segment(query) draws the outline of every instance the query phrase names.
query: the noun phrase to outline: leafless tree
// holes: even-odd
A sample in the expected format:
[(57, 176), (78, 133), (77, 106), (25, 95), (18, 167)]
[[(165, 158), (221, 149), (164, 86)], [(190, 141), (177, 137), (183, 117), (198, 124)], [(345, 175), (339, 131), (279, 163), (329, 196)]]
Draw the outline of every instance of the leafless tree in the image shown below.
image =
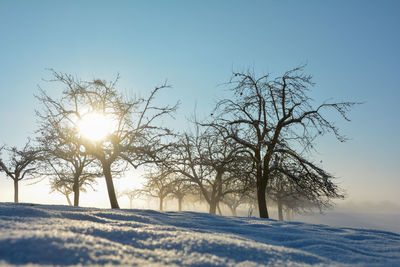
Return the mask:
[(197, 186), (203, 197), (209, 205), (209, 214), (215, 214), (219, 203), (225, 195), (233, 192), (237, 189), (232, 186), (237, 180), (242, 178), (241, 175), (247, 163), (246, 158), (241, 151), (241, 147), (225, 139), (211, 128), (202, 127), (201, 129), (197, 124), (196, 129), (196, 133), (185, 133), (180, 139), (177, 146), (169, 160), (169, 168), (183, 176), (189, 181)]
[(79, 200), (80, 192), (87, 190), (82, 186), (90, 186), (97, 181), (94, 179), (102, 175), (98, 165), (94, 162), (94, 158), (81, 151), (81, 145), (75, 128), (70, 124), (66, 123), (59, 115), (64, 113), (64, 110), (59, 108), (51, 108), (48, 101), (50, 99), (44, 94), (36, 97), (40, 100), (44, 107), (43, 111), (37, 111), (36, 114), (40, 122), (40, 126), (37, 139), (44, 156), (41, 162), (40, 167), (41, 174), (48, 177), (52, 180), (52, 186), (56, 191), (67, 192), (65, 189), (70, 186), (74, 195), (74, 206), (79, 206)]
[(313, 164), (313, 168), (306, 168), (299, 159), (294, 160), (284, 154), (279, 157), (277, 152), (273, 163), (274, 171), (266, 189), (268, 197), (277, 203), (278, 213), (279, 220), (283, 220), (283, 205), (295, 212), (317, 208), (321, 211), (330, 207), (333, 205), (332, 199), (343, 199), (344, 195), (343, 190), (337, 186), (333, 181), (335, 177), (324, 171), (318, 172), (319, 168)]
[(226, 195), (222, 198), (221, 202), (225, 204), (230, 210), (233, 216), (237, 216), (237, 208), (241, 205), (245, 204), (249, 204), (249, 199), (250, 201), (249, 194), (250, 193), (249, 191), (245, 192), (238, 190), (238, 191)]
[(127, 196), (129, 200), (130, 205), (130, 209), (134, 208), (133, 207), (133, 200), (143, 194), (142, 190), (138, 189), (133, 189), (131, 190), (127, 190), (123, 191), (121, 195), (123, 196)]
[[(12, 147), (8, 148), (4, 146), (0, 148), (0, 171), (5, 172), (6, 176), (10, 178), (14, 181), (14, 202), (17, 203), (19, 202), (18, 190), (19, 182), (24, 179), (24, 180), (36, 178), (36, 175), (34, 175), (36, 168), (36, 162), (41, 159), (41, 151), (31, 146), (30, 141), (28, 141), (21, 150), (16, 147)], [(2, 157), (2, 151), (7, 151), (8, 153), (7, 160)]]
[(72, 201), (71, 203), (70, 194), (74, 192), (73, 191), (72, 185), (69, 183), (65, 183), (61, 180), (57, 180), (55, 179), (51, 181), (51, 192), (55, 192), (56, 191), (60, 193), (66, 197), (68, 205), (70, 206), (74, 206), (73, 205)]
[(89, 186), (93, 191), (94, 189), (93, 185), (97, 184), (96, 178), (101, 176), (101, 173), (95, 171), (99, 168), (90, 166), (91, 165), (84, 160), (80, 161), (76, 161), (74, 165), (70, 161), (66, 161), (55, 158), (54, 160), (48, 159), (40, 165), (46, 164), (46, 166), (41, 168), (41, 174), (50, 178), (52, 191), (57, 191), (61, 193), (66, 196), (66, 197), (69, 202), (69, 194), (73, 192), (74, 198), (73, 206), (79, 206), (79, 200), (80, 192), (86, 192)]
[[(233, 97), (221, 100), (217, 104), (212, 114), (214, 119), (206, 124), (215, 128), (223, 135), (246, 148), (256, 168), (256, 175), (257, 198), (260, 217), (265, 218), (269, 217), (266, 201), (266, 188), (275, 171), (279, 171), (273, 164), (273, 159), (276, 154), (283, 155), (293, 161), (297, 162), (297, 166), (302, 166), (305, 175), (311, 174), (321, 182), (330, 183), (330, 175), (307, 159), (305, 151), (309, 152), (313, 150), (315, 137), (332, 131), (341, 142), (347, 140), (339, 131), (335, 124), (328, 120), (325, 111), (332, 110), (338, 112), (345, 120), (349, 120), (347, 116), (348, 111), (357, 103), (353, 102), (327, 102), (314, 106), (313, 101), (309, 96), (309, 88), (313, 86), (312, 76), (303, 74), (303, 67), (299, 67), (285, 73), (280, 77), (273, 79), (268, 74), (257, 78), (254, 73), (234, 73), (228, 85), (233, 93)], [(295, 180), (305, 178), (286, 172), (287, 176)]]
[[(240, 179), (236, 179), (234, 184), (230, 185), (232, 189), (233, 189), (231, 193), (225, 195), (221, 200), (230, 210), (233, 216), (237, 216), (237, 209), (240, 205), (247, 204), (254, 202), (253, 198), (255, 190), (254, 174), (252, 169), (248, 170), (242, 170), (240, 174)], [(249, 167), (249, 161), (245, 166)], [(243, 160), (242, 162), (241, 164), (243, 164)]]
[(164, 202), (165, 198), (172, 193), (173, 188), (175, 185), (175, 181), (171, 177), (171, 172), (162, 167), (155, 170), (150, 171), (145, 175), (146, 181), (142, 189), (142, 193), (148, 196), (155, 197), (159, 199), (159, 210), (163, 212)]
[(189, 181), (183, 177), (175, 173), (170, 174), (172, 181), (171, 192), (171, 196), (176, 199), (177, 199), (178, 203), (178, 211), (182, 211), (183, 199), (187, 196), (194, 193), (195, 189), (194, 185)]
[[(55, 100), (42, 90), (40, 98), (46, 107), (57, 120), (75, 129), (74, 133), (80, 145), (79, 147), (83, 155), (87, 155), (96, 159), (100, 162), (106, 182), (111, 208), (119, 208), (113, 181), (113, 171), (123, 169), (127, 163), (135, 167), (160, 160), (157, 155), (169, 144), (163, 144), (163, 139), (171, 133), (169, 129), (155, 124), (157, 119), (170, 115), (176, 110), (178, 104), (171, 106), (157, 106), (152, 104), (157, 93), (168, 86), (164, 84), (154, 89), (148, 98), (126, 99), (116, 89), (117, 79), (111, 82), (95, 79), (91, 81), (81, 81), (69, 75), (53, 71), (53, 81), (60, 83), (65, 87), (61, 99)], [(92, 113), (99, 114), (112, 120), (115, 124), (108, 135), (100, 140), (91, 140), (79, 134), (78, 124), (86, 115)]]

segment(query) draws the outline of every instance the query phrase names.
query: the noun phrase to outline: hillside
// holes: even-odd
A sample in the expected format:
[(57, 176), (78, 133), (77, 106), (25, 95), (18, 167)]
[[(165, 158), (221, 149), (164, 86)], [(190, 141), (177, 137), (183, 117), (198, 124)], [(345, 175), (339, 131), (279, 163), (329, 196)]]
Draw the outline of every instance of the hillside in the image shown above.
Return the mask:
[(320, 225), (240, 217), (224, 217), (192, 212), (160, 212), (149, 210), (115, 210), (45, 205), (0, 203), (0, 265), (15, 265), (28, 264), (51, 265), (131, 265), (228, 266), (252, 266), (267, 265), (276, 266), (321, 265), (400, 266), (400, 235), (383, 231), (347, 228), (336, 228)]

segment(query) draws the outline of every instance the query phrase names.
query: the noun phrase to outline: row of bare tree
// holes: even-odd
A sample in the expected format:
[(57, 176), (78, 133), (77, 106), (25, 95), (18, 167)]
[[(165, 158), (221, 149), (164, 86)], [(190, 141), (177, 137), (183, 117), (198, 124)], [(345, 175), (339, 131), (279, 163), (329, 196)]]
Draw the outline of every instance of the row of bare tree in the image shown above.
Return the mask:
[[(191, 132), (178, 133), (167, 127), (161, 126), (161, 120), (174, 114), (179, 104), (161, 106), (153, 104), (158, 91), (169, 87), (167, 83), (155, 88), (147, 98), (128, 99), (116, 90), (117, 79), (111, 82), (96, 79), (92, 81), (82, 81), (70, 75), (52, 71), (54, 79), (50, 82), (62, 85), (63, 90), (58, 98), (41, 89), (36, 97), (41, 102), (41, 109), (35, 112), (40, 124), (33, 146), (30, 142), (22, 149), (2, 147), (0, 151), (9, 151), (8, 160), (1, 156), (0, 169), (15, 182), (15, 202), (18, 202), (18, 182), (25, 178), (49, 177), (52, 182), (52, 188), (64, 194), (74, 193), (74, 205), (79, 205), (79, 193), (94, 185), (97, 177), (105, 177), (111, 209), (119, 206), (112, 178), (122, 173), (130, 166), (136, 168), (143, 165), (148, 167), (147, 182), (142, 191), (160, 198), (160, 210), (167, 195), (174, 195), (178, 200), (180, 210), (183, 198), (189, 194), (199, 194), (208, 204), (210, 213), (215, 214), (221, 202), (231, 207), (233, 214), (239, 204), (256, 200), (260, 217), (269, 218), (266, 198), (276, 201), (281, 219), (283, 206), (292, 210), (296, 210), (313, 207), (324, 208), (330, 205), (332, 199), (343, 197), (343, 193), (333, 181), (334, 177), (311, 160), (316, 137), (331, 132), (341, 141), (347, 140), (327, 118), (325, 112), (329, 110), (335, 111), (348, 121), (346, 114), (356, 102), (325, 103), (315, 106), (308, 94), (313, 84), (310, 75), (303, 75), (303, 66), (284, 73), (281, 77), (273, 78), (268, 75), (257, 77), (253, 72), (235, 73), (227, 84), (232, 93), (231, 97), (219, 101), (209, 117), (204, 120), (192, 122)], [(85, 137), (79, 130), (79, 122), (89, 113), (100, 114), (114, 122), (114, 128), (103, 139), (95, 140)]]

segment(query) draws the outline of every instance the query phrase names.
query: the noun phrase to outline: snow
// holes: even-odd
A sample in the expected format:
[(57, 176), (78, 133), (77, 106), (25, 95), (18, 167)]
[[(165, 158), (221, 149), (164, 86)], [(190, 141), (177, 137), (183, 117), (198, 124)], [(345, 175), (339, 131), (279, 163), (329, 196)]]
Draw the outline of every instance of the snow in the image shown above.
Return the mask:
[(49, 205), (0, 203), (0, 266), (24, 265), (41, 266), (64, 265), (104, 265), (175, 266), (307, 266), (311, 265), (324, 266), (400, 266), (400, 234), (375, 230), (348, 228), (340, 228), (296, 222), (284, 222), (254, 218), (238, 217), (225, 217), (193, 212), (160, 212), (149, 210), (116, 210)]

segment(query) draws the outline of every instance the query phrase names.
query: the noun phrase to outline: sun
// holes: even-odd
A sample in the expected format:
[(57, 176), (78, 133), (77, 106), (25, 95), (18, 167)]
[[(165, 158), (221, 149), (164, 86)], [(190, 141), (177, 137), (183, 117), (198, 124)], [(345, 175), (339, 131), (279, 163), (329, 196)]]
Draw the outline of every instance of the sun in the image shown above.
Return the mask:
[(115, 122), (110, 118), (101, 114), (92, 112), (94, 113), (89, 113), (85, 115), (79, 120), (77, 124), (79, 133), (82, 137), (92, 141), (96, 142), (104, 140), (107, 136), (113, 132), (115, 127)]

